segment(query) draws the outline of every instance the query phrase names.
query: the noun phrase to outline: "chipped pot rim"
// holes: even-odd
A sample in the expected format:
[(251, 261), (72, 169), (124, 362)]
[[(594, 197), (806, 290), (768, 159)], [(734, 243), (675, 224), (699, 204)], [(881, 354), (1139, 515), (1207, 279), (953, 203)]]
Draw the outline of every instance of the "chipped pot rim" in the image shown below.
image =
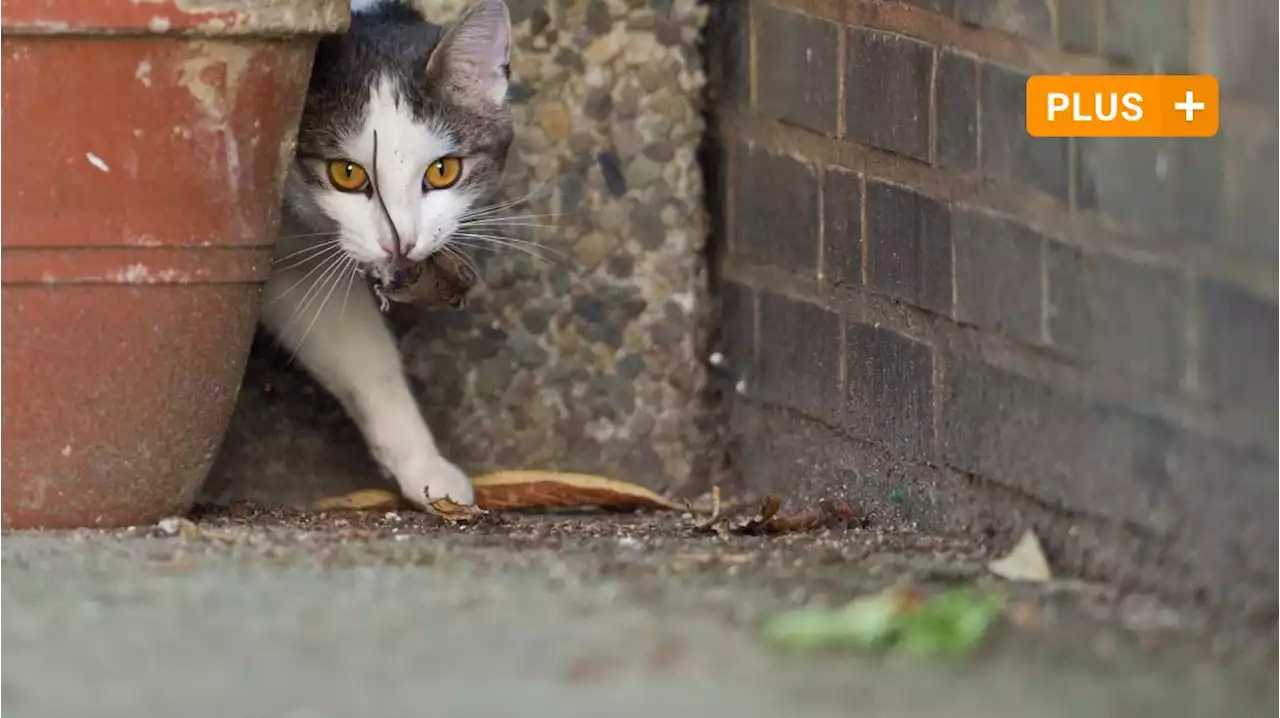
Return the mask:
[(294, 0), (134, 0), (130, 2), (113, 2), (101, 0), (6, 0), (0, 31), (5, 36), (98, 36), (121, 37), (172, 36), (216, 37), (223, 36), (277, 37), (333, 34), (346, 31), (350, 20), (349, 0), (313, 0), (299, 4)]

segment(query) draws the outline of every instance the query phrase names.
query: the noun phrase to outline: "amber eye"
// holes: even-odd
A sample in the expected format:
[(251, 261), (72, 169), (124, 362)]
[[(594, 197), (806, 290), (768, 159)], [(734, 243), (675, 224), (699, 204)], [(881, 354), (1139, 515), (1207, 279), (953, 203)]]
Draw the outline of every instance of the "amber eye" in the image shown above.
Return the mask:
[(328, 173), (330, 181), (335, 188), (344, 192), (356, 192), (365, 189), (368, 183), (368, 176), (364, 168), (358, 164), (345, 159), (331, 160), (328, 165)]
[(454, 185), (459, 180), (462, 169), (462, 162), (460, 158), (454, 157), (443, 157), (430, 164), (424, 176), (424, 189), (446, 189)]

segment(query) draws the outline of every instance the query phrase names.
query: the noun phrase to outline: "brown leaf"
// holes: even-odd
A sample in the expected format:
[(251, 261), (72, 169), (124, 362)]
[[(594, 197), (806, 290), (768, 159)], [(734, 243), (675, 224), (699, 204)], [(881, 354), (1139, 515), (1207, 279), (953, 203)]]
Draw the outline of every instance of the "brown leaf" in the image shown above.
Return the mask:
[(764, 532), (764, 527), (777, 514), (781, 507), (781, 499), (777, 495), (771, 494), (765, 498), (757, 515), (737, 524), (730, 530), (734, 533), (752, 535)]
[(715, 485), (712, 489), (712, 501), (711, 510), (708, 516), (696, 522), (694, 528), (699, 531), (705, 531), (714, 530), (715, 526), (721, 521), (721, 512), (722, 508), (721, 497), (721, 488)]
[(781, 507), (781, 499), (775, 495), (769, 495), (757, 515), (730, 528), (733, 533), (749, 535), (768, 534), (776, 535), (825, 528), (842, 528), (861, 520), (860, 514), (846, 502), (830, 503), (822, 500), (816, 508), (809, 508), (790, 515), (778, 515)]
[(314, 511), (389, 511), (403, 508), (407, 503), (399, 494), (380, 488), (358, 490), (344, 495), (319, 499), (311, 505)]
[(498, 472), (472, 478), (477, 505), (488, 510), (504, 510), (546, 508), (557, 508), (652, 509), (681, 510), (681, 506), (641, 486), (594, 475), (534, 470), (518, 470)]
[(799, 513), (787, 516), (778, 516), (768, 522), (765, 528), (768, 532), (777, 534), (812, 530), (820, 528), (846, 528), (852, 523), (861, 523), (861, 515), (847, 502), (833, 502), (821, 501), (818, 507), (805, 510)]
[(428, 495), (427, 513), (433, 514), (451, 523), (463, 523), (475, 520), (487, 514), (487, 511), (474, 504), (461, 504), (446, 498), (431, 500)]

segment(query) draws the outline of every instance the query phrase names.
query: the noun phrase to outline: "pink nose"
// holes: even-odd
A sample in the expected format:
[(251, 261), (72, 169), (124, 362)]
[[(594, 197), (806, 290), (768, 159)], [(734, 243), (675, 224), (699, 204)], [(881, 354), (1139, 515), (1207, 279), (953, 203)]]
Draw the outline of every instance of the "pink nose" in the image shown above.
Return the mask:
[(396, 238), (393, 237), (382, 239), (379, 242), (380, 247), (386, 251), (391, 257), (405, 254), (405, 249), (402, 241), (401, 243), (400, 250), (401, 251), (397, 252), (396, 243)]

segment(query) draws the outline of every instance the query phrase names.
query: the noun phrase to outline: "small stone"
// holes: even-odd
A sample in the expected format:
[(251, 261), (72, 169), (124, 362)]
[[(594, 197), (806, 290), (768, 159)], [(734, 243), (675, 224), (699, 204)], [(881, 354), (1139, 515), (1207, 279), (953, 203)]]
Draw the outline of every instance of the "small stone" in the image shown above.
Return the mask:
[(536, 338), (526, 331), (517, 329), (513, 331), (508, 335), (506, 344), (513, 357), (522, 364), (533, 366), (539, 366), (546, 363), (549, 356), (548, 352), (539, 345)]
[(198, 534), (198, 529), (195, 523), (183, 517), (171, 516), (160, 520), (156, 525), (157, 529), (165, 536), (180, 536), (184, 538), (191, 538)]
[(644, 150), (644, 155), (649, 158), (657, 162), (665, 164), (671, 161), (675, 155), (674, 149), (670, 144), (659, 142), (647, 146)]
[(522, 315), (523, 324), (528, 331), (535, 334), (540, 334), (546, 331), (551, 315), (551, 311), (543, 308), (532, 308), (524, 311)]
[(668, 47), (674, 47), (680, 45), (682, 41), (681, 26), (679, 23), (665, 20), (659, 20), (655, 28), (655, 37), (659, 44)]
[(633, 354), (627, 354), (617, 361), (615, 365), (615, 371), (619, 377), (629, 380), (633, 380), (643, 372), (644, 364), (640, 357)]
[(627, 42), (623, 58), (628, 65), (641, 66), (653, 61), (658, 55), (657, 42), (653, 34), (645, 32), (629, 32), (627, 38)]
[(549, 102), (538, 107), (535, 111), (537, 121), (547, 139), (556, 142), (561, 141), (568, 137), (572, 129), (572, 117), (565, 105), (559, 102)]
[(601, 121), (608, 119), (613, 107), (613, 100), (611, 96), (608, 92), (601, 90), (593, 90), (588, 96), (584, 104), (584, 113), (589, 117), (596, 120)]
[(590, 232), (581, 238), (576, 244), (574, 248), (575, 255), (583, 265), (589, 268), (595, 267), (618, 248), (618, 240), (609, 234), (598, 232)]
[(631, 256), (623, 254), (620, 254), (609, 257), (606, 261), (606, 267), (609, 274), (614, 277), (621, 279), (626, 279), (631, 277), (634, 272), (634, 260)]
[(621, 162), (617, 154), (610, 149), (600, 153), (597, 158), (606, 188), (613, 197), (620, 197), (626, 194), (628, 188), (626, 179), (621, 168)]
[(536, 36), (541, 34), (551, 23), (551, 16), (544, 7), (538, 7), (533, 9), (529, 14), (530, 24), (530, 34)]
[(613, 135), (614, 147), (618, 156), (625, 158), (633, 157), (639, 153), (644, 145), (644, 138), (632, 123), (622, 123), (614, 126)]
[(613, 21), (607, 3), (603, 0), (592, 0), (586, 11), (585, 23), (589, 31), (595, 35), (604, 35), (610, 32)]
[(557, 70), (566, 68), (580, 74), (585, 68), (580, 55), (567, 49), (560, 49), (556, 55), (555, 64), (544, 66), (544, 68)]
[(622, 48), (616, 33), (610, 33), (593, 40), (582, 53), (584, 60), (591, 64), (598, 65), (606, 65), (616, 57)]
[(632, 187), (643, 187), (659, 179), (662, 174), (662, 165), (644, 156), (639, 156), (631, 160), (626, 169), (625, 173), (628, 184)]

